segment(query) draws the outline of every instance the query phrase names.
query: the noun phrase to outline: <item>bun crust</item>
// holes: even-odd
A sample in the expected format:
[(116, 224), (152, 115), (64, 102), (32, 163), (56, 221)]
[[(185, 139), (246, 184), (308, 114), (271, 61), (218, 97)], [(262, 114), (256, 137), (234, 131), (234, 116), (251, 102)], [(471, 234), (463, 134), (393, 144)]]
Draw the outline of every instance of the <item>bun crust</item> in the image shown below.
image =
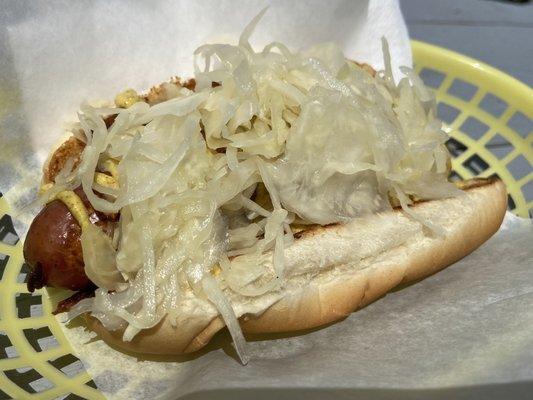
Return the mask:
[[(353, 256), (351, 261), (342, 266), (343, 273), (331, 279), (326, 280), (315, 277), (298, 289), (287, 294), (258, 315), (245, 314), (240, 319), (243, 333), (268, 333), (297, 331), (316, 327), (343, 319), (352, 312), (382, 297), (397, 286), (424, 278), (442, 269), (469, 254), (487, 240), (498, 230), (506, 211), (507, 195), (504, 184), (499, 179), (476, 179), (462, 183), (465, 195), (452, 198), (417, 203), (414, 207), (417, 212), (429, 221), (446, 226), (447, 235), (441, 238), (427, 233), (423, 239), (413, 239), (373, 257), (370, 264), (361, 269), (359, 259)], [(87, 325), (105, 341), (114, 346), (131, 352), (147, 354), (182, 354), (196, 351), (206, 345), (215, 334), (225, 326), (222, 318), (196, 312), (177, 327), (173, 327), (166, 318), (154, 328), (142, 331), (130, 342), (122, 341), (122, 331), (108, 331), (94, 318), (87, 317)], [(384, 220), (399, 218), (408, 219), (403, 211), (397, 209), (389, 212), (357, 219), (349, 224), (365, 231), (373, 231), (384, 237), (390, 234)], [(345, 234), (350, 229), (338, 224), (304, 231), (292, 246), (305, 246), (306, 241), (317, 240), (324, 244), (324, 251), (328, 251), (328, 239)], [(357, 234), (350, 240), (358, 240)]]

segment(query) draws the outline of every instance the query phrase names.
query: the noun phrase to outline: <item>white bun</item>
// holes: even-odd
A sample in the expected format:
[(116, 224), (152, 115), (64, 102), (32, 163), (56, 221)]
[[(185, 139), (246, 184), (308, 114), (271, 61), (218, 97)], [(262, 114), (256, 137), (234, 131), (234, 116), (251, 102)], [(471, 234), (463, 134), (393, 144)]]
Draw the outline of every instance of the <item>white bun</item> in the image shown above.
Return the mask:
[[(433, 274), (469, 254), (494, 234), (500, 226), (506, 210), (507, 196), (504, 184), (496, 179), (467, 181), (465, 195), (452, 198), (417, 203), (414, 207), (417, 213), (427, 220), (444, 228), (447, 234), (443, 237), (434, 236), (400, 210), (359, 218), (348, 224), (315, 228), (304, 232), (287, 251), (287, 258), (292, 258), (294, 263), (316, 264), (317, 247), (325, 255), (326, 264), (319, 267), (326, 272), (313, 274), (304, 284), (292, 282), (287, 290), (258, 312), (257, 304), (249, 306), (234, 302), (234, 307), (238, 308), (242, 330), (246, 333), (267, 333), (296, 331), (324, 325), (344, 318), (352, 312), (378, 299), (399, 285), (415, 281)], [(107, 331), (96, 319), (88, 318), (88, 326), (98, 333), (101, 338), (110, 344), (128, 351), (147, 354), (181, 354), (195, 351), (205, 346), (216, 333), (225, 326), (222, 319), (209, 312), (203, 313), (197, 309), (181, 319), (178, 327), (174, 327), (165, 319), (155, 327), (141, 332), (130, 342), (122, 341), (122, 331)], [(354, 249), (358, 247), (370, 248), (383, 239), (395, 235), (403, 226), (407, 230), (417, 229), (416, 234), (410, 235), (400, 244), (361, 258)], [(291, 265), (291, 259), (285, 262)]]

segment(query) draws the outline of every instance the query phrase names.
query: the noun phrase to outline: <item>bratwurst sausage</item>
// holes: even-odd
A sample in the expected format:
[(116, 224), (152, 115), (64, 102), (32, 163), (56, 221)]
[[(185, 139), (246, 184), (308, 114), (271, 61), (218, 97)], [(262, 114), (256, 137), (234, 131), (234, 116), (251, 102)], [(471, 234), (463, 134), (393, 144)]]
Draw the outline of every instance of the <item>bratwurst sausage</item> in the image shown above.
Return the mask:
[[(24, 257), (31, 270), (29, 274), (27, 285), (30, 292), (46, 286), (69, 289), (74, 291), (85, 290), (92, 287), (92, 283), (84, 272), (83, 256), (80, 238), (82, 231), (80, 225), (67, 206), (61, 200), (54, 200), (45, 206), (33, 221), (29, 229), (24, 245)], [(90, 222), (98, 226), (108, 234), (112, 234), (114, 220), (116, 220), (116, 215), (109, 215), (95, 211), (86, 197), (82, 189), (79, 187), (73, 191), (80, 199), (86, 207)]]

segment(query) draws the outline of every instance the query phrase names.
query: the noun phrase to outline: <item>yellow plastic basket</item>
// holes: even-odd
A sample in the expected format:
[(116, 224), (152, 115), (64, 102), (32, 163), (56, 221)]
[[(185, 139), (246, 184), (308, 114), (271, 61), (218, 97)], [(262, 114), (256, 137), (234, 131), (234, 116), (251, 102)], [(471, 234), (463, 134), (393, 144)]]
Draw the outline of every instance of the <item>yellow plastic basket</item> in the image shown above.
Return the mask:
[(452, 139), (447, 144), (453, 156), (452, 168), (458, 178), (466, 179), (476, 176), (486, 177), (496, 174), (505, 182), (509, 193), (509, 204), (512, 211), (522, 217), (533, 216), (533, 89), (504, 73), (476, 60), (442, 48), (414, 40), (412, 44), (416, 70), (428, 85), (434, 88), (439, 106), (439, 116), (450, 126)]
[[(505, 182), (510, 194), (510, 208), (517, 214), (524, 217), (532, 214), (533, 204), (533, 131), (533, 90), (506, 74), (471, 58), (431, 45), (414, 41), (413, 48), (416, 69), (429, 86), (434, 87), (439, 105), (439, 114), (454, 130), (448, 146), (454, 157), (452, 164), (456, 177), (469, 178), (477, 175), (486, 176), (497, 174)], [(22, 261), (22, 246), (13, 229), (5, 201), (0, 199), (0, 399), (103, 399), (91, 378), (83, 369), (79, 360), (71, 354), (71, 349), (55, 319), (51, 315), (52, 307), (47, 291), (39, 291), (29, 294), (24, 283), (27, 271)], [(518, 168), (513, 167), (517, 162)]]

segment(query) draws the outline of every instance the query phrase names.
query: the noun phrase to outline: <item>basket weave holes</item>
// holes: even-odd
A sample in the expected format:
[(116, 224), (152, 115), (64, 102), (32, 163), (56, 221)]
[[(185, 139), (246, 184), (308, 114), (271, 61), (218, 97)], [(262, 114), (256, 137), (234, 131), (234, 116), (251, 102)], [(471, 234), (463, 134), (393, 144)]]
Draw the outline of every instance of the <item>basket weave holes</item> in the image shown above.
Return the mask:
[(485, 146), (496, 158), (501, 159), (503, 158), (513, 150), (513, 145), (505, 138), (501, 134), (497, 134), (488, 141)]
[(27, 283), (28, 275), (30, 268), (28, 264), (24, 263), (23, 263), (17, 276), (17, 282), (20, 283)]
[(5, 213), (0, 220), (0, 241), (5, 244), (12, 246), (16, 245), (19, 239), (15, 231), (11, 217)]
[(489, 130), (489, 127), (484, 123), (474, 117), (470, 116), (466, 120), (459, 129), (473, 139), (478, 140)]
[(449, 179), (453, 182), (464, 180), (457, 172), (453, 171), (452, 170), (449, 176)]
[(0, 359), (12, 358), (16, 358), (19, 357), (19, 354), (14, 346), (5, 332), (0, 331)]
[(437, 106), (437, 114), (440, 119), (448, 124), (452, 124), (461, 112), (460, 110), (446, 103), (442, 102), (439, 102)]
[(435, 89), (439, 88), (446, 76), (445, 74), (436, 70), (428, 68), (423, 68), (419, 75), (423, 81), (425, 85)]
[(517, 207), (516, 206), (515, 202), (513, 198), (509, 193), (508, 196), (508, 208), (509, 210), (513, 210)]
[(515, 179), (520, 180), (529, 173), (533, 171), (533, 167), (526, 159), (523, 155), (519, 155), (507, 164), (507, 168), (515, 178)]
[(43, 315), (42, 304), (42, 296), (37, 293), (29, 294), (31, 293), (18, 293), (15, 298), (15, 302), (17, 310), (18, 316), (20, 319), (41, 316)]
[(4, 371), (5, 376), (22, 389), (29, 393), (35, 393), (42, 392), (51, 388), (55, 386), (50, 381), (41, 375), (35, 370), (29, 367), (22, 368), (9, 370)]
[(0, 400), (11, 400), (12, 398), (8, 396), (5, 392), (0, 389)]
[(500, 117), (504, 112), (507, 109), (508, 105), (505, 101), (498, 97), (490, 93), (489, 93), (484, 96), (482, 100), (479, 104), (479, 107), (488, 113), (495, 117)]
[(453, 157), (457, 157), (465, 151), (466, 151), (467, 147), (462, 143), (456, 139), (452, 138), (451, 138), (446, 142), (446, 146), (448, 150), (449, 150)]
[(526, 138), (528, 135), (533, 134), (533, 120), (529, 118), (524, 114), (522, 112), (518, 111), (511, 117), (507, 124), (507, 126), (517, 132), (522, 138)]
[(63, 400), (86, 400), (86, 399), (75, 394), (71, 393), (63, 397), (60, 398)]
[(43, 351), (59, 346), (57, 339), (53, 335), (49, 328), (47, 326), (34, 329), (24, 329), (23, 331), (24, 335), (29, 343), (34, 349), (35, 351), (39, 352)]
[(471, 171), (474, 175), (478, 175), (483, 172), (489, 168), (489, 164), (484, 161), (479, 155), (475, 154), (463, 162), (464, 166)]
[(47, 361), (50, 364), (70, 378), (84, 372), (84, 367), (80, 360), (71, 354), (67, 354), (52, 360)]
[(9, 256), (5, 254), (1, 253), (0, 254), (0, 280), (2, 280), (3, 276), (5, 270), (9, 260)]
[(448, 93), (456, 97), (466, 101), (470, 101), (476, 93), (478, 89), (478, 87), (472, 84), (457, 78), (456, 78), (448, 90)]

